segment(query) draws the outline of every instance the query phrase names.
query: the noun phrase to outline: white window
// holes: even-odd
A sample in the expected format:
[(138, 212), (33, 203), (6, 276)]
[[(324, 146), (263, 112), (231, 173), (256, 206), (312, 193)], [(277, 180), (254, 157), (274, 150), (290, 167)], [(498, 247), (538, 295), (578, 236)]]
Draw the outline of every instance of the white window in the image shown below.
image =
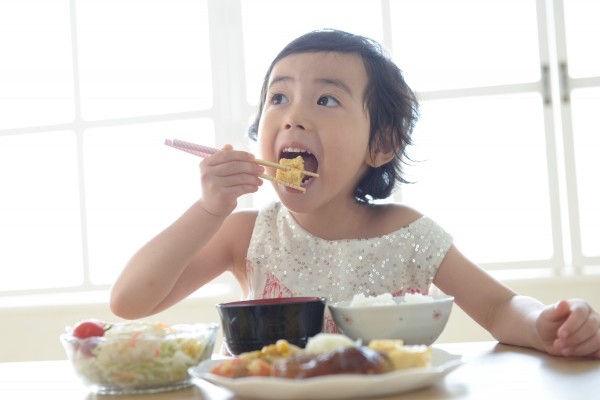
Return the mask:
[(413, 87), (422, 96), (422, 119), (415, 131), (414, 165), (411, 178), (416, 184), (403, 187), (402, 199), (430, 214), (456, 237), (456, 243), (471, 257), (481, 263), (522, 263), (526, 261), (544, 261), (553, 259), (553, 234), (560, 233), (552, 227), (551, 209), (559, 205), (549, 196), (550, 185), (556, 183), (551, 177), (546, 145), (552, 123), (545, 124), (541, 65), (549, 62), (542, 53), (545, 33), (538, 30), (538, 14), (535, 1), (474, 2), (466, 0), (447, 2), (428, 0), (408, 7), (408, 2), (391, 2), (391, 12), (394, 54)]
[[(457, 243), (469, 256), (491, 270), (536, 271), (554, 273), (586, 273), (600, 264), (600, 191), (598, 187), (600, 117), (595, 109), (600, 100), (600, 44), (600, 8), (595, 1), (521, 0), (500, 1), (456, 0), (353, 0), (285, 2), (273, 0), (109, 0), (17, 0), (0, 2), (0, 294), (107, 289), (133, 252), (187, 208), (199, 195), (198, 159), (162, 145), (165, 138), (177, 138), (217, 146), (227, 143), (255, 150), (244, 134), (256, 108), (263, 76), (272, 58), (288, 41), (314, 28), (337, 28), (369, 36), (385, 44), (421, 99), (421, 119), (415, 131), (412, 157), (417, 161), (406, 170), (415, 184), (404, 186), (394, 197), (433, 217), (453, 235)], [(241, 206), (259, 206), (275, 198), (267, 184), (255, 195), (242, 198)]]

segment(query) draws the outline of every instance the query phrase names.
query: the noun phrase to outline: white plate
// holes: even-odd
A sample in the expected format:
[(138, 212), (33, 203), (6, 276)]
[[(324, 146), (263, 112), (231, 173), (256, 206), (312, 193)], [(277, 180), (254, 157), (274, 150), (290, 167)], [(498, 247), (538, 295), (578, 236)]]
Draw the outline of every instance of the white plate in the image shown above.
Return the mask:
[(219, 376), (209, 373), (210, 369), (222, 360), (207, 360), (188, 370), (192, 377), (202, 379), (230, 390), (238, 395), (248, 397), (283, 400), (316, 398), (323, 399), (335, 399), (390, 395), (415, 390), (429, 386), (440, 380), (451, 371), (462, 364), (461, 356), (448, 353), (441, 349), (433, 348), (432, 366), (427, 368), (415, 368), (376, 375), (331, 375), (298, 380), (282, 378), (260, 377), (252, 377), (232, 379)]

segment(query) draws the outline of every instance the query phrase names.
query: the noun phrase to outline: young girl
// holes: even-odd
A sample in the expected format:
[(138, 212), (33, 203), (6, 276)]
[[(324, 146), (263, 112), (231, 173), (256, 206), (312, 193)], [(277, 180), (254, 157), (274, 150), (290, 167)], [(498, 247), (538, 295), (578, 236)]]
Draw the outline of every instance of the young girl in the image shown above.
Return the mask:
[[(225, 271), (230, 271), (237, 279), (246, 298), (305, 296), (324, 296), (331, 302), (349, 299), (359, 293), (371, 296), (387, 292), (397, 295), (405, 293), (428, 293), (432, 283), (444, 292), (455, 297), (456, 304), (501, 342), (538, 349), (555, 355), (600, 357), (600, 317), (586, 301), (575, 299), (544, 305), (534, 299), (518, 295), (494, 279), (458, 251), (449, 235), (433, 221), (412, 208), (398, 204), (375, 204), (374, 200), (387, 198), (402, 179), (402, 167), (418, 112), (418, 103), (399, 70), (377, 43), (367, 38), (335, 30), (324, 30), (309, 33), (291, 42), (273, 61), (263, 83), (258, 117), (250, 130), (250, 135), (259, 140), (262, 157), (271, 161), (302, 155), (307, 170), (318, 172), (319, 178), (304, 179), (305, 193), (277, 184), (275, 189), (280, 200), (259, 211), (235, 211), (240, 195), (256, 192), (262, 184), (261, 173), (276, 173), (254, 164), (252, 153), (233, 150), (230, 145), (200, 162), (202, 197), (171, 225), (140, 249), (131, 259), (115, 283), (111, 295), (111, 308), (115, 314), (125, 318), (145, 317), (170, 307)], [(334, 323), (327, 316), (324, 330), (335, 331)]]

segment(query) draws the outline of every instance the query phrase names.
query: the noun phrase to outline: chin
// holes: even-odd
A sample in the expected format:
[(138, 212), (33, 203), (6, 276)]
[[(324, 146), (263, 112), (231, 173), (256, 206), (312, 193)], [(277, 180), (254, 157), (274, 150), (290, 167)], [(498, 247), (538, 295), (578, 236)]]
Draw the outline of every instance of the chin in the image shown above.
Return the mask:
[(306, 194), (300, 193), (293, 193), (295, 194), (287, 193), (283, 193), (279, 192), (279, 198), (282, 204), (290, 211), (294, 213), (302, 214), (309, 213), (315, 209), (309, 203), (306, 198)]

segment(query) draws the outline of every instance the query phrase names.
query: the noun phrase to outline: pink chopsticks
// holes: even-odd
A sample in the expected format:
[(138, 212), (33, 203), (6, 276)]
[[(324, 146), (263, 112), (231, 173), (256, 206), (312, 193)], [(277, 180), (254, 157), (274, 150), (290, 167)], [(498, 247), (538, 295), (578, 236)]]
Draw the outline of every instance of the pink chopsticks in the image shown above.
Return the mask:
[[(214, 148), (189, 142), (177, 139), (165, 139), (164, 144), (179, 150), (204, 158), (209, 156), (221, 150)], [(276, 182), (303, 192), (307, 190), (302, 187), (276, 178), (266, 174), (261, 175), (262, 178)], [(255, 159), (254, 162), (260, 165), (267, 166), (287, 170), (293, 169), (290, 167), (268, 161), (259, 159)], [(318, 177), (318, 174), (307, 171), (302, 171), (304, 174), (316, 177)]]

